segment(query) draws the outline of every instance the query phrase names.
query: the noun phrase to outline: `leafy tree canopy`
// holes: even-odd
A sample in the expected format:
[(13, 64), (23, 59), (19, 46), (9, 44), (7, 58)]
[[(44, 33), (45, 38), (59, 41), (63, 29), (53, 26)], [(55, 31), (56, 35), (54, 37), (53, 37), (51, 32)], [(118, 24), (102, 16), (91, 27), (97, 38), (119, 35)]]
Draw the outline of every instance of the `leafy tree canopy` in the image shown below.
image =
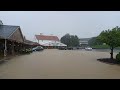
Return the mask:
[(69, 47), (69, 46), (74, 47), (79, 46), (79, 39), (77, 35), (74, 35), (66, 34), (61, 38), (61, 42), (65, 44)]
[(111, 53), (111, 59), (113, 59), (113, 49), (116, 47), (120, 46), (120, 28), (118, 26), (116, 27), (111, 30), (107, 29), (109, 30), (102, 31), (98, 37), (97, 38), (99, 41), (105, 43), (110, 46), (111, 51), (110, 55)]

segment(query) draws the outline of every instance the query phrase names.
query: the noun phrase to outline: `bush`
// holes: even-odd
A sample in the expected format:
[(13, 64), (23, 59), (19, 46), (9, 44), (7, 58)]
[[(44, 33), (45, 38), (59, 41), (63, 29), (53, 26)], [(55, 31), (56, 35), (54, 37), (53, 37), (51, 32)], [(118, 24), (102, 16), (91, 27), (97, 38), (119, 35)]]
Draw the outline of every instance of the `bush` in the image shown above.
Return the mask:
[(116, 60), (119, 61), (120, 61), (120, 51), (119, 54), (116, 55)]
[(24, 54), (28, 54), (32, 53), (32, 49), (23, 49), (19, 51), (21, 52), (19, 53)]

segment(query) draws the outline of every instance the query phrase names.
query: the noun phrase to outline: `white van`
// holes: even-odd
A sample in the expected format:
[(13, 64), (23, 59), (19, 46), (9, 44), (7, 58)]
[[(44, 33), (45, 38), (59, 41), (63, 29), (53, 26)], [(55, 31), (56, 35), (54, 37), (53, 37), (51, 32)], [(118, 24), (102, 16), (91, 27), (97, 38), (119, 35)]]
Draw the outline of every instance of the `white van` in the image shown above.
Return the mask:
[(92, 51), (92, 48), (90, 47), (86, 47), (85, 50), (90, 51)]

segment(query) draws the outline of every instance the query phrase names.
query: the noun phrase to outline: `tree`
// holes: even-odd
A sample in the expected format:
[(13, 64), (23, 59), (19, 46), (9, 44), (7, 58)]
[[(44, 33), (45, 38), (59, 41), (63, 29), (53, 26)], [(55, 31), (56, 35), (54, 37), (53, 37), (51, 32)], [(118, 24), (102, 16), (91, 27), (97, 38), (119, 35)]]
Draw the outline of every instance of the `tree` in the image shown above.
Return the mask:
[(91, 46), (98, 45), (102, 45), (103, 43), (98, 40), (97, 37), (93, 37), (88, 41), (88, 45)]
[(3, 23), (0, 19), (0, 25), (3, 25)]
[(65, 35), (61, 38), (61, 42), (67, 45), (68, 46), (70, 46), (70, 40), (69, 42), (70, 38), (70, 36), (71, 35), (67, 34)]
[(109, 30), (102, 31), (98, 37), (97, 38), (98, 40), (104, 43), (105, 43), (110, 46), (111, 54), (110, 52), (111, 56), (110, 58), (113, 59), (113, 52), (114, 48), (120, 46), (120, 28), (118, 26), (116, 27), (111, 30), (107, 29)]
[(75, 35), (74, 38), (74, 46), (79, 46), (79, 39), (77, 35)]
[(69, 47), (74, 47), (79, 46), (79, 38), (75, 35), (66, 34), (61, 38), (61, 42), (65, 44)]

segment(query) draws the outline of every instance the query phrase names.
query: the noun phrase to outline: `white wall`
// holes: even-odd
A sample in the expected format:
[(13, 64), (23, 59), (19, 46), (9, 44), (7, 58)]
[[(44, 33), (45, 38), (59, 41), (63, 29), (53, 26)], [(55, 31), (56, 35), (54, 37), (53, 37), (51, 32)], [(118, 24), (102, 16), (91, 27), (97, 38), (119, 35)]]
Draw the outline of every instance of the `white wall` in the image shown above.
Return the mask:
[(36, 38), (35, 36), (34, 41), (37, 42), (42, 45), (49, 46), (68, 46), (64, 44), (59, 41), (49, 40), (39, 40), (39, 43), (38, 40)]

